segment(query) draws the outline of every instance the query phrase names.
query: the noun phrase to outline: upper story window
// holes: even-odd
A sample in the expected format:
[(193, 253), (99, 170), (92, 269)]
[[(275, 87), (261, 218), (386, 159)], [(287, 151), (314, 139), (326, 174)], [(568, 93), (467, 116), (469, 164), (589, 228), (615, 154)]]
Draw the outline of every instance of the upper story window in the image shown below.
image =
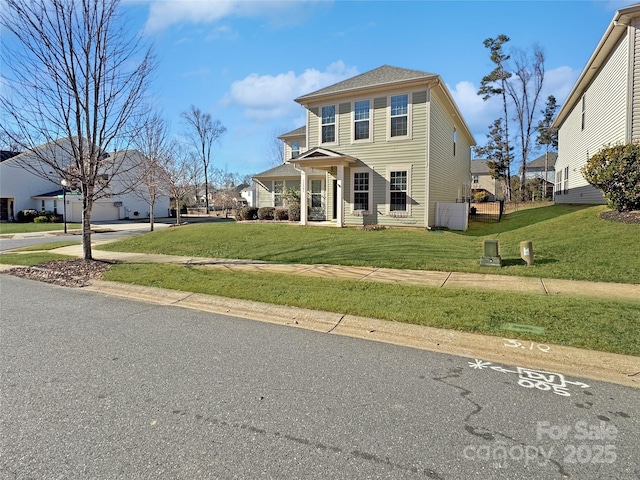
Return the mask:
[(354, 120), (353, 128), (353, 141), (366, 140), (370, 138), (370, 118), (371, 114), (370, 109), (371, 102), (367, 100), (353, 102), (353, 122)]
[(291, 158), (294, 158), (300, 154), (301, 146), (301, 142), (299, 141), (295, 141), (291, 143)]
[(457, 135), (457, 130), (454, 126), (453, 135), (453, 154), (455, 157), (456, 153)]
[(581, 109), (581, 129), (584, 130), (585, 126), (586, 105), (585, 95), (582, 96)]
[(401, 137), (409, 135), (409, 94), (390, 96), (390, 137)]
[(336, 105), (331, 105), (322, 107), (322, 116), (321, 123), (322, 121), (321, 132), (321, 143), (332, 143), (336, 141)]

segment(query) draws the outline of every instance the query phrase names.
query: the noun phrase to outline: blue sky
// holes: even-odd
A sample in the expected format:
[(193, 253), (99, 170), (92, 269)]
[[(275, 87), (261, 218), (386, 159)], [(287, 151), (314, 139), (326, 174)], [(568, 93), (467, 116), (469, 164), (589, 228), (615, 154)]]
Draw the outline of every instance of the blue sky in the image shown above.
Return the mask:
[(542, 110), (547, 95), (552, 94), (562, 103), (618, 9), (634, 2), (581, 0), (567, 1), (337, 1), (157, 0), (124, 0), (123, 9), (131, 25), (152, 41), (159, 60), (159, 68), (151, 93), (176, 135), (185, 130), (179, 114), (193, 104), (221, 121), (228, 129), (215, 151), (213, 166), (243, 175), (256, 173), (271, 167), (267, 152), (273, 135), (304, 125), (304, 109), (292, 100), (296, 97), (385, 64), (439, 74), (449, 88), (479, 144), (484, 144), (487, 126), (500, 116), (501, 107), (498, 101), (483, 102), (476, 94), (481, 78), (494, 69), (482, 40), (504, 33), (512, 39), (506, 47), (527, 49), (537, 42), (546, 54), (545, 94), (538, 110)]

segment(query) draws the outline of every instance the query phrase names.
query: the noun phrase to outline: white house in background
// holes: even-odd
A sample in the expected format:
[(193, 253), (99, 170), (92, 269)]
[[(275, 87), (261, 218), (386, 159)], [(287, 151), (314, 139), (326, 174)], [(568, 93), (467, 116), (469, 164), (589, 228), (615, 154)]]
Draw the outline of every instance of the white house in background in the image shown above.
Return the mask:
[(470, 149), (476, 142), (445, 84), (439, 75), (386, 65), (295, 99), (305, 109), (306, 125), (279, 137), (285, 142), (285, 164), (253, 176), (257, 184), (257, 207), (282, 206), (284, 189), (293, 188), (300, 192), (301, 225), (311, 220), (324, 221), (337, 226), (354, 225), (414, 226), (424, 228), (438, 226), (437, 208), (457, 203), (463, 211), (471, 194)]
[(640, 4), (636, 4), (617, 11), (553, 123), (552, 127), (558, 128), (558, 157), (555, 167), (555, 202), (561, 203), (605, 204), (601, 191), (589, 185), (581, 173), (581, 168), (585, 165), (588, 158), (607, 145), (640, 141)]
[[(15, 221), (18, 211), (32, 209), (39, 211), (51, 211), (61, 215), (66, 210), (68, 222), (80, 223), (82, 219), (82, 198), (80, 194), (69, 189), (64, 192), (58, 178), (51, 168), (40, 162), (31, 152), (24, 152), (0, 163), (0, 200), (2, 207), (2, 221)], [(110, 196), (96, 200), (93, 205), (91, 221), (108, 221), (124, 219), (141, 219), (150, 217), (150, 208), (146, 198), (144, 185), (139, 185), (124, 194)], [(110, 182), (110, 191), (117, 192), (128, 190), (124, 186), (134, 175), (135, 169), (119, 176), (114, 176)], [(169, 197), (161, 194), (156, 200), (154, 211), (156, 217), (169, 217)], [(124, 157), (129, 165), (135, 165), (139, 151), (122, 151), (108, 154), (118, 161)], [(37, 148), (50, 150), (51, 155), (65, 155), (64, 150), (53, 142)], [(39, 165), (42, 175), (38, 175), (23, 166), (26, 161)], [(66, 201), (66, 209), (63, 203), (63, 196)], [(42, 176), (49, 175), (48, 179)]]

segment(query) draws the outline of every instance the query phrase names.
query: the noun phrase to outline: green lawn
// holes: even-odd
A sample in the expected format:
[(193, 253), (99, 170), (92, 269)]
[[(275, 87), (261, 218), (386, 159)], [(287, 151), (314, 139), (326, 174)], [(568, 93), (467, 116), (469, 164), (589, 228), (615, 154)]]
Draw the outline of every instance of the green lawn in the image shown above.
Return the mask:
[[(155, 253), (220, 258), (253, 259), (284, 263), (333, 264), (391, 268), (478, 272), (482, 273), (627, 283), (640, 283), (640, 225), (606, 221), (598, 218), (605, 206), (590, 207), (567, 205), (554, 205), (523, 210), (505, 216), (501, 223), (473, 223), (467, 232), (439, 231), (432, 232), (420, 229), (393, 229), (366, 231), (355, 228), (303, 227), (293, 224), (267, 224), (215, 223), (190, 225), (163, 230), (100, 246), (102, 250)], [(501, 268), (479, 267), (484, 239), (498, 239), (505, 266)], [(525, 267), (519, 259), (519, 242), (531, 239), (535, 255), (535, 265)]]
[(0, 255), (0, 264), (23, 266), (34, 266), (44, 262), (75, 259), (76, 257), (47, 252), (36, 252), (38, 253), (18, 254), (6, 254)]
[[(64, 223), (8, 223), (2, 222), (0, 225), (0, 234), (36, 233), (38, 232), (53, 231), (64, 231)], [(67, 226), (68, 230), (82, 229), (81, 224), (76, 224), (68, 223)]]
[[(640, 301), (611, 301), (600, 299), (563, 297), (477, 290), (440, 289), (431, 287), (294, 276), (265, 273), (260, 274), (166, 264), (116, 264), (102, 277), (107, 280), (250, 300), (417, 324), (564, 345), (625, 354), (640, 355)], [(543, 328), (545, 334), (517, 333), (504, 329), (506, 323), (524, 324)]]

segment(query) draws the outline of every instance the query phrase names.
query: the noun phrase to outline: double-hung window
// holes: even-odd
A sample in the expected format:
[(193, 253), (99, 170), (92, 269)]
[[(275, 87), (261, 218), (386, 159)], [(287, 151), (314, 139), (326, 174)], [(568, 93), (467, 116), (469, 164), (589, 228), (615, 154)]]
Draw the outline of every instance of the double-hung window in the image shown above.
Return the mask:
[(398, 137), (405, 137), (409, 135), (409, 94), (403, 94), (390, 97), (390, 128), (389, 135), (391, 138)]
[(294, 158), (300, 154), (301, 146), (301, 142), (299, 141), (295, 141), (291, 143), (291, 158)]
[(273, 191), (274, 207), (284, 206), (283, 205), (284, 181), (273, 181)]
[(331, 105), (322, 107), (321, 111), (322, 115), (321, 122), (321, 143), (334, 143), (336, 140), (336, 105)]
[(398, 166), (388, 171), (387, 183), (388, 187), (387, 198), (388, 212), (391, 216), (402, 214), (401, 216), (410, 215), (410, 202), (411, 166)]
[(354, 101), (353, 108), (353, 141), (368, 140), (370, 137), (370, 100)]
[(356, 171), (354, 168), (353, 177), (353, 193), (353, 210), (367, 212), (370, 210), (370, 194), (371, 190), (370, 179), (370, 172), (367, 170), (362, 170)]
[(568, 180), (569, 172), (569, 168), (568, 166), (564, 168), (563, 192), (564, 194), (568, 194), (569, 188), (569, 178)]

